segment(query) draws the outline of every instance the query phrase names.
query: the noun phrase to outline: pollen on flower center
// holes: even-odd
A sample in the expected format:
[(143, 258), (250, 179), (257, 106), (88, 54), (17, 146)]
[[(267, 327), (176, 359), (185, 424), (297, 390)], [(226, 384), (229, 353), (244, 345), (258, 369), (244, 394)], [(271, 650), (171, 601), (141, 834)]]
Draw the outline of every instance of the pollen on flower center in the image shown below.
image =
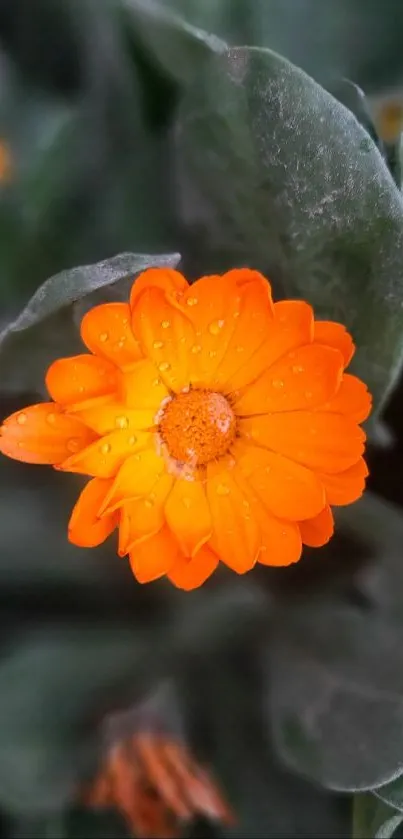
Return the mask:
[(236, 417), (227, 399), (221, 394), (204, 389), (199, 389), (181, 393), (175, 396), (164, 406), (158, 428), (162, 440), (165, 444), (170, 456), (181, 463), (191, 463), (195, 465), (203, 466), (212, 460), (226, 454), (236, 434)]

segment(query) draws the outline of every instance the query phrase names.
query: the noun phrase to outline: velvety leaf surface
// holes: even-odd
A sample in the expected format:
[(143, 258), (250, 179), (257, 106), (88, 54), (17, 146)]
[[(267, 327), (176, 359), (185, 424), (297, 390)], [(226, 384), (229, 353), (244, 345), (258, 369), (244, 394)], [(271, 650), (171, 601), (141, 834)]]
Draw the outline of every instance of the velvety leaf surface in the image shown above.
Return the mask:
[(353, 368), (370, 386), (379, 408), (400, 367), (402, 348), (402, 314), (403, 200), (377, 148), (349, 110), (295, 66), (269, 50), (237, 47), (210, 61), (183, 99), (176, 128), (176, 159), (181, 218), (193, 240), (195, 262), (203, 268), (247, 264), (264, 270), (273, 281), (278, 296), (307, 298), (314, 306), (318, 317), (340, 320), (351, 330), (358, 348)]

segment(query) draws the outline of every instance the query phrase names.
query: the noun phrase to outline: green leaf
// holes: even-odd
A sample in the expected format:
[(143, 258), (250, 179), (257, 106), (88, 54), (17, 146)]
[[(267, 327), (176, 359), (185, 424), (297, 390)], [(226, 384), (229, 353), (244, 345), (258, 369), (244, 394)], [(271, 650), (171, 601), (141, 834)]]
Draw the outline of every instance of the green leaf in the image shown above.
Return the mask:
[(126, 14), (124, 19), (129, 28), (133, 27), (137, 38), (146, 49), (148, 54), (173, 80), (182, 85), (188, 85), (194, 77), (198, 75), (210, 55), (224, 53), (227, 44), (216, 36), (208, 33), (194, 26), (168, 8), (166, 3), (158, 2), (158, 0), (122, 0), (122, 7)]
[(390, 839), (403, 821), (403, 815), (399, 813), (394, 809), (377, 800), (374, 794), (370, 793), (363, 793), (354, 795), (353, 804), (353, 824), (352, 839)]
[[(364, 588), (364, 573), (357, 579), (357, 588), (366, 594), (367, 609), (359, 609), (340, 595), (304, 600), (279, 610), (268, 655), (270, 678), (268, 693), (269, 712), (274, 739), (280, 756), (289, 767), (330, 789), (348, 791), (373, 789), (395, 778), (401, 766), (403, 751), (403, 673), (399, 664), (403, 642), (403, 626), (401, 604), (401, 546), (403, 539), (403, 518), (401, 513), (367, 495), (363, 500), (342, 515), (342, 521), (337, 522), (339, 534), (331, 550), (342, 550), (344, 559), (353, 561), (357, 554), (374, 562), (374, 580)], [(394, 587), (400, 601), (400, 614), (390, 594)], [(326, 564), (326, 550), (322, 549), (320, 562)], [(372, 541), (372, 534), (378, 528), (378, 543)], [(369, 533), (363, 522), (372, 520)], [(394, 561), (389, 562), (392, 548)], [(355, 518), (355, 509), (362, 513)]]
[(399, 810), (403, 815), (403, 774), (400, 768), (398, 776), (389, 783), (380, 787), (375, 791), (375, 795), (386, 804)]
[(401, 365), (403, 324), (402, 289), (400, 281), (403, 252), (403, 201), (380, 154), (367, 133), (348, 110), (299, 69), (269, 50), (242, 47), (230, 49), (225, 56), (212, 59), (185, 95), (176, 126), (176, 148), (181, 216), (186, 229), (194, 235), (194, 261), (199, 271), (236, 264), (260, 268), (272, 279), (276, 296), (303, 297), (313, 304), (318, 317), (340, 320), (350, 329), (358, 347), (353, 368), (369, 385), (379, 409), (397, 376)]
[(114, 299), (127, 298), (134, 275), (150, 267), (176, 266), (181, 258), (178, 254), (145, 255), (141, 254), (121, 254), (113, 258), (94, 264), (63, 271), (45, 282), (36, 292), (18, 317), (0, 333), (0, 388), (12, 392), (37, 389), (41, 390), (46, 366), (56, 357), (64, 354), (72, 355), (81, 348), (77, 328), (73, 317), (83, 311), (80, 302), (87, 297), (86, 304), (97, 305), (110, 297)]
[(0, 805), (8, 810), (32, 815), (55, 811), (76, 797), (78, 783), (85, 773), (94, 770), (98, 747), (97, 730), (100, 711), (122, 700), (122, 691), (136, 687), (137, 664), (151, 642), (134, 629), (99, 623), (88, 626), (67, 626), (50, 624), (36, 629), (32, 627), (25, 637), (17, 640), (0, 663)]

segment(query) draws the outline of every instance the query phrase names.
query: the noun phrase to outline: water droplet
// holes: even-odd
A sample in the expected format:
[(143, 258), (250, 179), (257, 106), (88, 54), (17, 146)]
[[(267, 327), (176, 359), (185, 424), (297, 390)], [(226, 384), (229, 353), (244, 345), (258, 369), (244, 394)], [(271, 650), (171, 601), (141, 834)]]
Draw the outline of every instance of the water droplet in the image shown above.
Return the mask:
[(284, 381), (280, 379), (273, 379), (271, 383), (273, 388), (278, 389), (280, 389), (284, 387)]
[[(56, 421), (56, 414), (53, 412), (47, 416), (47, 422), (51, 425), (53, 425)], [(18, 422), (22, 423), (21, 422), (21, 421), (20, 417), (24, 415), (20, 415), (18, 418)], [(22, 422), (25, 422), (25, 418), (24, 420)]]
[(22, 449), (24, 447), (24, 443), (20, 441), (19, 443), (18, 441), (18, 448)]
[(236, 347), (236, 352), (239, 353), (243, 352), (244, 351), (244, 347), (240, 345)]
[(218, 335), (220, 332), (224, 324), (224, 320), (220, 319), (212, 322), (209, 327), (209, 330), (210, 334), (214, 335)]
[(130, 436), (128, 442), (130, 446), (134, 445), (137, 441), (137, 437), (135, 435), (131, 435), (133, 436)]
[(129, 420), (127, 416), (122, 415), (115, 418), (115, 425), (119, 428), (123, 429), (128, 427), (129, 423)]
[(198, 303), (198, 299), (195, 297), (189, 297), (186, 301), (188, 306), (193, 306), (197, 304)]
[(291, 369), (292, 369), (292, 372), (296, 374), (305, 372), (304, 371), (304, 367), (300, 365), (293, 365)]
[(156, 349), (161, 349), (164, 345), (162, 341), (154, 341), (153, 344), (153, 348)]
[(100, 447), (100, 451), (102, 455), (106, 455), (107, 454), (111, 451), (111, 445), (108, 443), (103, 443)]
[(99, 336), (100, 341), (103, 343), (104, 343), (108, 340), (109, 336), (109, 333), (107, 332), (102, 332)]
[(158, 370), (159, 368), (160, 372), (165, 372), (169, 370), (170, 368), (170, 364), (167, 362), (162, 362), (158, 365)]
[[(27, 417), (25, 413), (20, 413), (17, 418), (17, 422), (19, 425), (23, 425), (26, 423), (27, 419)], [(47, 419), (48, 419), (48, 423), (50, 421), (49, 418), (49, 417), (53, 415), (49, 415)]]
[(239, 311), (235, 311), (233, 314), (234, 319), (236, 319), (240, 316), (240, 312)]
[(191, 499), (188, 497), (184, 497), (183, 500), (183, 504), (187, 510), (188, 509), (191, 507)]
[(161, 323), (161, 327), (164, 329), (166, 329), (170, 327), (170, 325), (171, 325), (169, 320), (163, 320)]
[(217, 354), (218, 353), (214, 350), (211, 350), (209, 353), (209, 357), (212, 358), (214, 358)]
[(245, 509), (249, 509), (250, 508), (250, 504), (248, 500), (244, 499), (243, 502), (242, 502)]
[(127, 325), (129, 321), (128, 318), (123, 318), (122, 321), (122, 325), (125, 326)]
[(141, 453), (136, 453), (138, 454), (133, 455), (133, 460), (137, 462), (140, 462), (141, 458)]
[(156, 387), (161, 385), (162, 383), (161, 379), (159, 378), (157, 378), (152, 381), (152, 386)]
[(192, 346), (191, 350), (192, 354), (196, 354), (200, 353), (202, 349), (201, 345), (196, 344)]
[(80, 442), (78, 439), (72, 438), (67, 442), (67, 448), (69, 452), (74, 453), (78, 451), (80, 446)]
[(78, 390), (79, 393), (83, 393), (85, 389), (83, 385), (79, 385)]
[(230, 491), (229, 487), (225, 484), (218, 484), (217, 489), (217, 491), (216, 489), (218, 495), (223, 496), (229, 495)]
[(113, 349), (117, 351), (118, 350), (123, 348), (125, 344), (127, 338), (123, 337), (118, 341), (116, 343)]
[(151, 509), (154, 505), (154, 503), (152, 499), (150, 498), (146, 498), (144, 502), (145, 507), (149, 509)]

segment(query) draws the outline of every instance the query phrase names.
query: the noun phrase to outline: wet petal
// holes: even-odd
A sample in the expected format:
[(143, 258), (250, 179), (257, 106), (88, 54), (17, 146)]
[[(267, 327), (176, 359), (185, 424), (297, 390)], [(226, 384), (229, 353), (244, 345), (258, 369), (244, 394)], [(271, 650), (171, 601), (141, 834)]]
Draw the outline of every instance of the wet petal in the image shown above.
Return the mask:
[(157, 369), (157, 373), (171, 390), (177, 392), (188, 386), (190, 381), (190, 360), (193, 347), (197, 345), (194, 329), (189, 318), (177, 308), (169, 303), (163, 291), (157, 288), (151, 288), (143, 292), (138, 298), (133, 308), (132, 321), (134, 330), (140, 342), (143, 352), (154, 364)]
[(106, 540), (118, 524), (118, 517), (116, 513), (100, 518), (97, 513), (111, 485), (111, 480), (95, 478), (88, 482), (80, 495), (71, 515), (68, 527), (68, 537), (70, 542), (81, 547), (96, 547)]
[(207, 497), (211, 513), (213, 525), (213, 535), (210, 541), (211, 546), (220, 559), (233, 570), (241, 574), (251, 569), (255, 564), (260, 547), (260, 535), (249, 497), (242, 480), (236, 481), (233, 469), (227, 465), (228, 459), (224, 458), (219, 463), (212, 462), (207, 465)]
[(139, 431), (135, 434), (130, 431), (116, 431), (103, 437), (62, 462), (59, 467), (63, 471), (73, 472), (103, 478), (110, 478), (115, 476), (124, 461), (135, 453), (149, 445), (152, 438), (151, 433)]
[(177, 479), (166, 502), (165, 511), (166, 521), (178, 542), (185, 556), (190, 557), (194, 556), (204, 543), (210, 538), (212, 531), (212, 520), (204, 486), (201, 481), (193, 481)]
[(6, 418), (0, 429), (0, 452), (14, 459), (29, 463), (57, 465), (72, 453), (87, 447), (97, 436), (78, 420), (62, 412), (61, 407), (52, 402), (33, 405)]
[[(239, 304), (232, 316), (235, 320), (235, 325), (226, 348), (226, 352), (214, 375), (211, 384), (220, 389), (233, 389), (232, 383), (237, 372), (246, 365), (250, 365), (256, 351), (262, 346), (273, 319), (273, 308), (269, 284), (257, 272), (253, 272), (255, 276), (248, 281), (238, 285)], [(251, 381), (248, 376), (247, 381)]]
[(130, 564), (134, 575), (139, 583), (143, 583), (150, 582), (163, 576), (171, 570), (180, 557), (180, 550), (178, 544), (166, 525), (160, 531), (149, 538), (141, 542), (136, 544), (130, 552)]
[(234, 279), (227, 275), (211, 275), (200, 278), (196, 283), (189, 287), (188, 291), (178, 299), (172, 301), (191, 322), (194, 328), (195, 343), (188, 348), (189, 356), (189, 377), (192, 384), (209, 386), (214, 379), (215, 372), (225, 354), (239, 314), (239, 303), (240, 297), (238, 287)]
[(168, 495), (172, 487), (174, 479), (172, 475), (164, 474), (159, 477), (149, 493), (143, 497), (123, 502), (121, 509), (121, 513), (119, 533), (119, 553), (122, 557), (129, 552), (137, 542), (149, 537), (160, 530), (165, 522), (164, 506)]
[(268, 512), (281, 519), (296, 521), (317, 515), (324, 506), (326, 501), (323, 487), (317, 476), (309, 469), (275, 452), (259, 448), (240, 440), (231, 448), (239, 468), (254, 492), (258, 497)]
[(333, 397), (341, 381), (343, 362), (341, 353), (333, 348), (312, 344), (299, 348), (287, 354), (271, 366), (269, 370), (254, 382), (246, 387), (242, 393), (234, 402), (235, 413), (239, 416), (244, 416), (269, 412), (288, 411), (315, 407), (324, 403)]
[(300, 559), (302, 550), (302, 544), (300, 530), (298, 524), (292, 521), (282, 520), (269, 513), (260, 500), (256, 498), (253, 503), (253, 509), (259, 524), (261, 535), (261, 546), (258, 558), (259, 563), (269, 566), (286, 566), (295, 563)]
[(191, 559), (181, 556), (175, 563), (169, 572), (168, 577), (175, 586), (181, 589), (189, 591), (199, 587), (211, 576), (217, 567), (219, 560), (216, 554), (207, 545), (203, 545)]
[(121, 464), (118, 472), (110, 490), (100, 511), (101, 513), (110, 512), (119, 507), (126, 501), (148, 495), (161, 475), (165, 473), (165, 462), (156, 452), (150, 442), (150, 435), (143, 435), (147, 439), (140, 441), (144, 444), (139, 446), (137, 452), (126, 459)]
[(344, 360), (344, 366), (347, 367), (351, 360), (354, 354), (355, 348), (352, 338), (343, 325), (335, 322), (327, 321), (315, 321), (314, 328), (314, 342), (336, 348), (342, 353)]
[(119, 367), (123, 367), (141, 358), (142, 355), (139, 344), (134, 335), (131, 328), (131, 313), (129, 303), (113, 302), (96, 306), (85, 314), (81, 323), (81, 336), (88, 349), (96, 355), (108, 359)]
[(124, 404), (113, 401), (104, 402), (101, 397), (100, 401), (94, 400), (85, 407), (76, 412), (76, 416), (86, 425), (100, 435), (104, 435), (120, 429), (129, 430), (144, 430), (151, 429), (155, 424), (155, 417), (156, 413), (154, 409), (141, 409), (127, 408)]
[(188, 282), (182, 274), (174, 269), (161, 267), (163, 268), (150, 268), (141, 273), (134, 282), (131, 290), (130, 299), (130, 307), (133, 308), (139, 296), (143, 293), (145, 289), (154, 288), (160, 289), (166, 293), (177, 294), (183, 294), (188, 290), (189, 286)]
[(360, 458), (355, 464), (348, 469), (337, 474), (329, 474), (319, 473), (318, 475), (324, 487), (328, 503), (332, 505), (341, 506), (347, 505), (359, 499), (363, 494), (368, 473), (368, 469), (363, 458)]
[(104, 359), (97, 358), (96, 356), (83, 354), (73, 357), (59, 359), (52, 364), (48, 370), (46, 377), (46, 386), (51, 397), (62, 406), (69, 406), (96, 397), (108, 395), (116, 391), (118, 384), (118, 372), (112, 364)]
[(315, 518), (300, 522), (300, 530), (303, 544), (312, 547), (320, 547), (326, 544), (332, 536), (334, 531), (334, 521), (332, 512), (328, 504)]
[(274, 363), (284, 355), (300, 346), (308, 344), (312, 341), (314, 320), (312, 307), (303, 301), (281, 301), (273, 305), (274, 318), (267, 325), (264, 339), (256, 351), (246, 363), (241, 359), (242, 363), (239, 367), (231, 376), (228, 387), (231, 392), (237, 391), (256, 379)]
[(124, 402), (129, 408), (138, 409), (153, 409), (156, 413), (159, 409), (162, 401), (168, 397), (169, 392), (162, 380), (153, 362), (148, 359), (145, 359), (136, 363), (129, 371), (125, 371), (122, 378), (122, 397)]
[(372, 398), (366, 386), (361, 380), (354, 376), (349, 374), (344, 374), (339, 390), (333, 398), (327, 403), (322, 406), (322, 409), (330, 412), (347, 414), (353, 420), (358, 423), (362, 423), (366, 420), (370, 413), (372, 405)]
[(287, 413), (275, 413), (256, 417), (241, 419), (239, 423), (239, 430), (241, 434), (258, 444), (279, 453), (312, 469), (331, 473), (344, 471), (354, 464), (362, 454), (364, 449), (365, 434), (360, 427), (344, 415), (314, 411), (295, 411)]

